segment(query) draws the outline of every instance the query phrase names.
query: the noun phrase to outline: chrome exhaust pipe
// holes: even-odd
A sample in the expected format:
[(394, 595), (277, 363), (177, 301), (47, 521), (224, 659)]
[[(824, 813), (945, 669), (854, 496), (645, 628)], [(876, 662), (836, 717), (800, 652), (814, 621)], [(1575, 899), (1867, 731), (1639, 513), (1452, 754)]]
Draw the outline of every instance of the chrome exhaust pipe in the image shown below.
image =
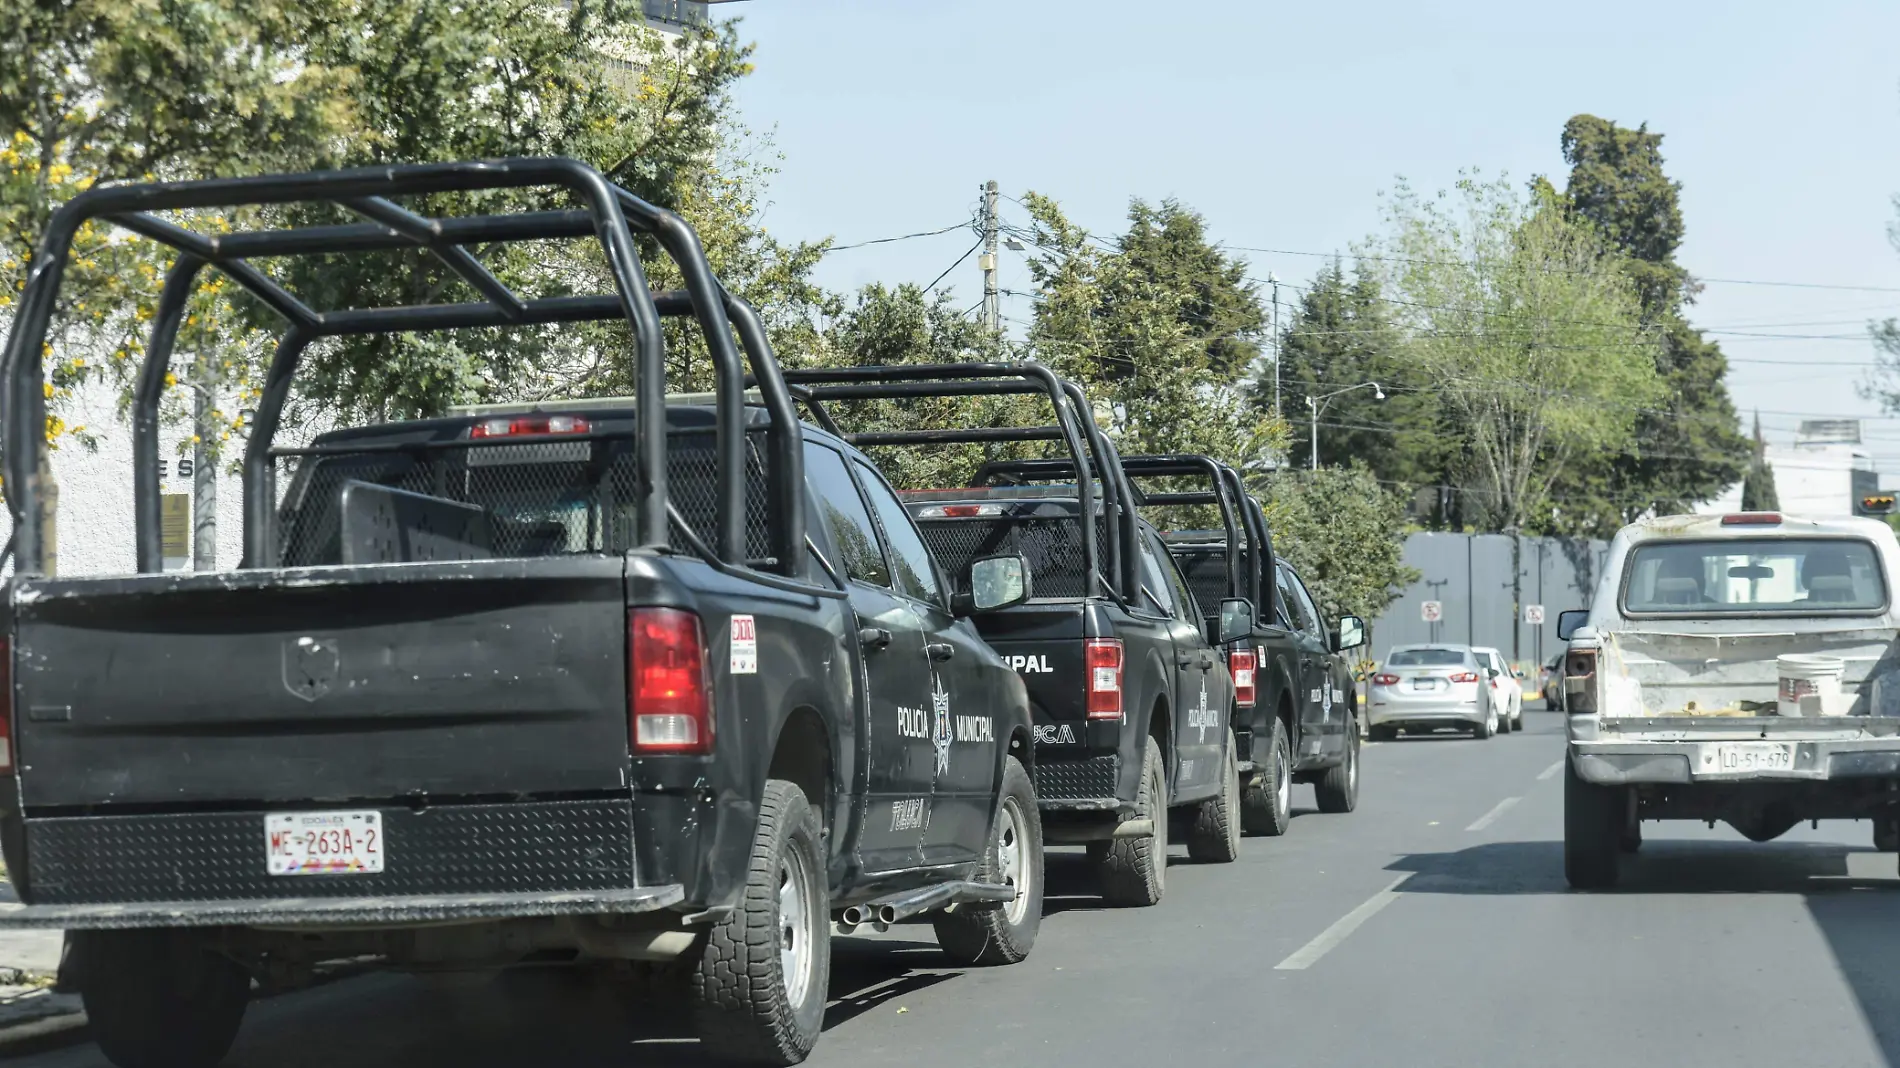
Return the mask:
[(867, 922), (871, 919), (868, 908), (862, 905), (855, 905), (846, 908), (841, 912), (839, 922), (847, 928), (853, 928)]

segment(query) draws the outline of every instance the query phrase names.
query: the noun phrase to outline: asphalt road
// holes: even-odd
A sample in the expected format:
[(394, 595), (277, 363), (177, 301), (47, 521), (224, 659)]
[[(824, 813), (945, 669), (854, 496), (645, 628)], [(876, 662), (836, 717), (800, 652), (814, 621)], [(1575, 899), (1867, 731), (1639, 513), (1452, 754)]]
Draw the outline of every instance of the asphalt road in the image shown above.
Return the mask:
[[(1748, 843), (1725, 827), (1648, 824), (1646, 844), (1615, 893), (1569, 893), (1561, 875), (1561, 720), (1533, 708), (1525, 732), (1481, 742), (1442, 736), (1367, 747), (1359, 812), (1339, 817), (1314, 813), (1308, 788), (1295, 793), (1299, 813), (1284, 839), (1248, 839), (1235, 865), (1197, 866), (1176, 846), (1164, 903), (1148, 910), (1102, 910), (1072, 854), (1053, 857), (1046, 921), (1031, 960), (1008, 969), (944, 969), (927, 927), (901, 927), (882, 937), (837, 939), (826, 1035), (808, 1064), (821, 1068), (960, 1068), (989, 1064), (1178, 1067), (1187, 1065), (1422, 1066), (1900, 1066), (1900, 887), (1894, 856), (1871, 852), (1868, 824), (1806, 826), (1767, 846)], [(539, 980), (461, 991), (436, 990), (412, 978), (370, 976), (254, 1005), (230, 1065), (463, 1068), (703, 1063), (672, 1013), (650, 1013), (630, 1022), (606, 998)], [(19, 1062), (50, 1067), (105, 1064), (90, 1046)]]

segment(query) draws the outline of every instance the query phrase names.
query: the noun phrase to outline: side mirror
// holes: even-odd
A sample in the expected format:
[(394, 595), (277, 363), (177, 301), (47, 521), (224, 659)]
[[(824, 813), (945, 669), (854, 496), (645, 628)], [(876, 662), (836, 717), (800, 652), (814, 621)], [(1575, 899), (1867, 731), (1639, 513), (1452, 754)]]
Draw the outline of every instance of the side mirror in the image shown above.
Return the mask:
[(1517, 669), (1513, 671), (1514, 678), (1523, 679), (1527, 678), (1527, 673), (1521, 669)]
[(1216, 644), (1228, 644), (1248, 637), (1255, 628), (1255, 616), (1252, 602), (1243, 598), (1224, 598), (1221, 603), (1217, 640)]
[(1558, 622), (1558, 639), (1564, 641), (1570, 641), (1575, 633), (1586, 626), (1589, 618), (1589, 611), (1585, 609), (1573, 609), (1560, 612)]
[(1026, 602), (1033, 594), (1031, 571), (1027, 559), (1019, 554), (984, 558), (971, 562), (964, 587), (969, 593), (959, 593), (954, 607), (960, 616), (999, 610)]
[(1339, 652), (1365, 644), (1365, 623), (1360, 617), (1348, 615), (1340, 618), (1332, 643), (1332, 652)]
[(1489, 668), (1485, 670), (1487, 675), (1490, 679), (1495, 679), (1500, 677), (1502, 673), (1496, 669)]

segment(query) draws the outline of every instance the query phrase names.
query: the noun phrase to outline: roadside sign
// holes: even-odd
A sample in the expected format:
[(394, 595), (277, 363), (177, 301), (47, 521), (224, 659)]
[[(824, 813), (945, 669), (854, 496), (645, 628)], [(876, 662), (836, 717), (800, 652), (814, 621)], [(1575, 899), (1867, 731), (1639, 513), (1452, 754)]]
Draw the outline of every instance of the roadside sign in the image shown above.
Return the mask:
[(160, 524), (163, 567), (166, 571), (184, 569), (190, 565), (191, 498), (189, 494), (161, 494)]
[(1524, 620), (1526, 624), (1536, 626), (1545, 623), (1545, 615), (1544, 606), (1540, 604), (1529, 604), (1524, 607)]
[(1436, 623), (1442, 621), (1442, 606), (1441, 602), (1433, 600), (1422, 601), (1421, 610), (1422, 621), (1429, 623)]

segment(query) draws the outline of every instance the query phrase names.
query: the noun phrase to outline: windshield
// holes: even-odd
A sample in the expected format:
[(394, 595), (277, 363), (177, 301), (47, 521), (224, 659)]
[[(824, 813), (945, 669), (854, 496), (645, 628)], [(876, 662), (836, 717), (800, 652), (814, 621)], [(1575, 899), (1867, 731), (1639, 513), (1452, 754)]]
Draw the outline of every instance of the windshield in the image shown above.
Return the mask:
[(1463, 650), (1448, 648), (1415, 648), (1392, 650), (1387, 662), (1387, 667), (1434, 667), (1467, 665), (1470, 654)]
[(1873, 545), (1860, 539), (1820, 538), (1763, 538), (1684, 542), (1661, 542), (1639, 545), (1630, 555), (1623, 582), (1623, 608), (1626, 614), (1660, 615), (1745, 614), (1763, 613), (1802, 614), (1881, 611), (1887, 605), (1887, 593)]

